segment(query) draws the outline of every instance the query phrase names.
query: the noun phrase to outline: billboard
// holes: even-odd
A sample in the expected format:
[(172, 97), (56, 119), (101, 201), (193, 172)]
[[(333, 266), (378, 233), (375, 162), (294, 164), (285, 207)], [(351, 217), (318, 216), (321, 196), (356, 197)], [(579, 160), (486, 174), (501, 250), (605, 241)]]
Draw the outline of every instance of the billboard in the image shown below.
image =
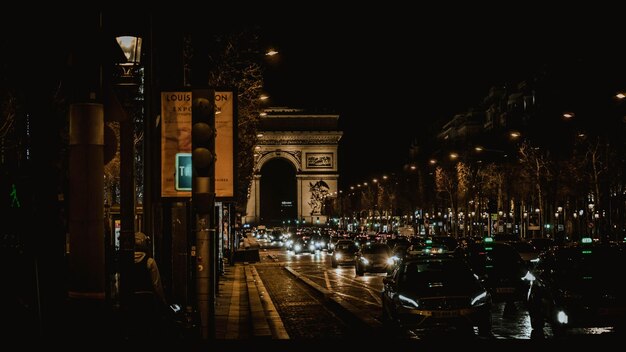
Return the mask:
[(192, 95), (190, 91), (182, 92), (161, 92), (161, 197), (191, 197), (191, 187), (185, 187), (191, 184), (191, 174), (187, 182), (184, 173), (186, 168), (179, 168), (181, 161), (186, 160), (185, 155), (191, 155), (191, 139)]
[[(184, 91), (180, 92), (161, 92), (161, 197), (191, 197), (191, 158), (192, 146), (191, 141), (192, 119), (192, 91)], [(216, 161), (215, 166), (215, 187), (216, 197), (225, 198), (234, 198), (235, 182), (235, 167), (234, 163), (235, 151), (234, 143), (236, 130), (235, 97), (233, 91), (215, 91), (215, 127), (216, 131), (215, 148)]]
[(215, 171), (215, 187), (216, 197), (221, 198), (230, 198), (234, 197), (235, 174), (234, 156), (235, 126), (234, 101), (235, 97), (233, 91), (215, 91), (215, 104), (216, 108), (215, 123), (216, 134), (215, 149), (216, 158)]

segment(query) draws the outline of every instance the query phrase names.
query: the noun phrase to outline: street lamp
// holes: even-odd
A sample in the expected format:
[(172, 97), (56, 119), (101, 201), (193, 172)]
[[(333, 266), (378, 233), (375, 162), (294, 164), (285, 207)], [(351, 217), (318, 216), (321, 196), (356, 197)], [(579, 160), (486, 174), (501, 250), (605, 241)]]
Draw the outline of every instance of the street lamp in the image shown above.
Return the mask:
[(139, 65), (141, 56), (142, 38), (135, 36), (117, 36), (116, 40), (121, 49), (127, 61), (116, 64), (121, 69), (120, 80), (117, 84), (120, 85), (138, 85), (135, 81), (135, 70)]
[[(120, 297), (122, 305), (127, 305), (130, 301), (134, 260), (135, 208), (135, 170), (134, 127), (133, 114), (129, 114), (120, 123), (120, 216), (121, 220), (120, 239)], [(126, 62), (116, 63), (121, 70), (121, 74), (115, 85), (129, 87), (138, 85), (136, 81), (135, 72), (140, 62), (142, 38), (135, 36), (121, 36), (115, 37), (126, 58)]]

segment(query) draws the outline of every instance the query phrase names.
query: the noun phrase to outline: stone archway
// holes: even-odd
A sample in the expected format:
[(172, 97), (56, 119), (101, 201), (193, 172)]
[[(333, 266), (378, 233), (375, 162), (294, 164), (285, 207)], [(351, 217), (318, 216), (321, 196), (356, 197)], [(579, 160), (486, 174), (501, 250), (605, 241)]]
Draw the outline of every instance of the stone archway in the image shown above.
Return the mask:
[(338, 115), (324, 114), (312, 114), (294, 109), (266, 109), (267, 116), (262, 117), (258, 142), (255, 148), (254, 173), (249, 192), (246, 215), (241, 219), (244, 224), (260, 225), (262, 211), (261, 207), (261, 183), (263, 167), (274, 159), (279, 158), (287, 161), (295, 167), (296, 173), (297, 201), (297, 219), (305, 224), (322, 225), (327, 222), (326, 216), (321, 213), (321, 202), (323, 197), (336, 195), (338, 183), (338, 143), (343, 133), (337, 130)]
[(294, 224), (298, 216), (297, 211), (297, 187), (296, 170), (290, 161), (281, 157), (276, 157), (264, 163), (260, 170), (261, 177), (260, 184), (260, 223), (270, 227), (284, 226), (288, 224)]

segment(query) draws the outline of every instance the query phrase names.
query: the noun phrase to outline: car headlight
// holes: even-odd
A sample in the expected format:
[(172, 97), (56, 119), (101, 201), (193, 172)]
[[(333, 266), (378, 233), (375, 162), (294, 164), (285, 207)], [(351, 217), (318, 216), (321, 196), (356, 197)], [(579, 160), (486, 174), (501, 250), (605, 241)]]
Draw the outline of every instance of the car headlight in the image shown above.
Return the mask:
[(369, 264), (369, 260), (364, 257), (362, 257), (360, 258), (364, 265), (365, 263), (365, 265)]
[(311, 244), (309, 247), (310, 250), (315, 250), (315, 245)]
[(558, 311), (557, 316), (557, 321), (561, 324), (568, 324), (568, 315), (563, 311)]
[(535, 276), (529, 271), (528, 271), (525, 276), (520, 279), (525, 280), (526, 280), (531, 282), (536, 280)]
[(386, 261), (387, 265), (393, 265), (395, 264), (395, 260), (394, 257), (389, 257)]
[(325, 242), (322, 241), (320, 245), (323, 247), (326, 245)]
[(295, 245), (294, 247), (295, 251), (300, 251), (302, 248), (302, 246), (300, 245)]
[(402, 295), (401, 294), (397, 297), (399, 297), (400, 302), (404, 307), (413, 308), (419, 308), (419, 305), (417, 301), (410, 298)]
[(335, 257), (337, 260), (341, 260), (343, 256), (341, 253), (337, 253), (336, 252)]
[(489, 298), (487, 291), (483, 291), (472, 298), (471, 303), (472, 306), (477, 306), (482, 305), (488, 302)]

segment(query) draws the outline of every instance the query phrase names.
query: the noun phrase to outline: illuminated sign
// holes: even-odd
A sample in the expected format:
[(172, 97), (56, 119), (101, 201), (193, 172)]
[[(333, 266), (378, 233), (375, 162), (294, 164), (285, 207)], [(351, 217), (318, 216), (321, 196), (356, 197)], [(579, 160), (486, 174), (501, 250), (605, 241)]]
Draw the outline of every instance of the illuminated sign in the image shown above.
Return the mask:
[(192, 153), (176, 153), (176, 168), (175, 187), (176, 191), (192, 191)]

